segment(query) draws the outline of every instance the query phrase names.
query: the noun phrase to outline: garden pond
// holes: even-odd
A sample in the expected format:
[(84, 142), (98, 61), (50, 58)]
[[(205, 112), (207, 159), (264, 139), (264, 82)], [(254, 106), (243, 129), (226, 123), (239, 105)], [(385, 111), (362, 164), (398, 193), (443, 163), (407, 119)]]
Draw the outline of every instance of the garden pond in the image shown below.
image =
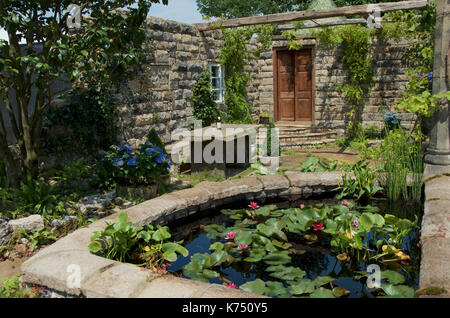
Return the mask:
[[(385, 199), (373, 199), (370, 205), (363, 207), (346, 200), (325, 199), (318, 201), (267, 204), (261, 207), (255, 202), (237, 203), (171, 223), (172, 240), (183, 241), (182, 245), (190, 252), (187, 258), (181, 255), (168, 267), (169, 271), (183, 277), (229, 286), (273, 297), (348, 297), (352, 298), (377, 297), (413, 297), (418, 285), (420, 257), (418, 222), (421, 218), (422, 204), (389, 204)], [(368, 289), (369, 281), (373, 283), (376, 278), (380, 279), (380, 285)], [(371, 264), (379, 267), (379, 273), (367, 268)]]

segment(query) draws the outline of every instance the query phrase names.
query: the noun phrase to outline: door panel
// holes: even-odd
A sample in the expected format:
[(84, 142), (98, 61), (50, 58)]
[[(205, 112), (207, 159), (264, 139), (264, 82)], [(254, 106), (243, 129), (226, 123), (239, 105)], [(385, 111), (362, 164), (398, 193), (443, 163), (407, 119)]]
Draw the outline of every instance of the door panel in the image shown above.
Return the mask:
[(312, 121), (312, 64), (311, 49), (304, 49), (296, 52), (296, 72), (295, 76), (296, 103), (296, 121)]
[(295, 121), (295, 62), (293, 55), (288, 51), (283, 51), (278, 54), (278, 91), (279, 119), (285, 121)]
[(277, 53), (277, 110), (279, 121), (312, 121), (312, 49), (304, 49), (299, 51), (282, 50)]

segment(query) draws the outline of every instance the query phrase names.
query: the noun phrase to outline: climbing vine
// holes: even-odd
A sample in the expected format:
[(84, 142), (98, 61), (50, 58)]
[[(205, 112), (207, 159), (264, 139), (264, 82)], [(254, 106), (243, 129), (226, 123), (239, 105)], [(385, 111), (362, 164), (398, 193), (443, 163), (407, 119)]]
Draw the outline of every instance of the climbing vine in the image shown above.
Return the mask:
[(370, 92), (375, 82), (374, 74), (372, 69), (373, 57), (370, 51), (371, 39), (372, 31), (364, 26), (355, 25), (342, 26), (312, 31), (317, 37), (319, 41), (327, 47), (342, 47), (344, 57), (343, 62), (348, 71), (347, 81), (342, 85), (341, 90), (349, 104), (350, 109), (348, 113), (347, 136), (352, 139), (360, 136), (363, 131), (361, 123), (361, 118), (364, 108), (367, 96)]
[[(252, 123), (253, 121), (250, 112), (251, 105), (247, 101), (247, 88), (252, 78), (245, 70), (246, 66), (259, 57), (262, 52), (270, 47), (272, 43), (272, 36), (275, 30), (275, 26), (269, 25), (263, 25), (227, 30), (229, 29), (222, 30), (224, 39), (219, 58), (219, 62), (225, 67), (226, 78), (225, 79), (225, 103), (227, 107), (227, 113), (222, 116), (226, 122), (239, 123)], [(250, 50), (248, 43), (257, 33), (257, 41), (255, 47)]]

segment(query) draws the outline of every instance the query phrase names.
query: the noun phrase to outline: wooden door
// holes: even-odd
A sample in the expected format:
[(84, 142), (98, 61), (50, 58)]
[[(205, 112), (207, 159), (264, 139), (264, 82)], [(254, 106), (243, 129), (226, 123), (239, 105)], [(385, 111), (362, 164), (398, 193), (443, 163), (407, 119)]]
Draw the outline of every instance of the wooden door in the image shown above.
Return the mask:
[(276, 109), (276, 117), (278, 121), (289, 121), (312, 122), (312, 49), (303, 49), (299, 51), (283, 50), (277, 51), (276, 58)]

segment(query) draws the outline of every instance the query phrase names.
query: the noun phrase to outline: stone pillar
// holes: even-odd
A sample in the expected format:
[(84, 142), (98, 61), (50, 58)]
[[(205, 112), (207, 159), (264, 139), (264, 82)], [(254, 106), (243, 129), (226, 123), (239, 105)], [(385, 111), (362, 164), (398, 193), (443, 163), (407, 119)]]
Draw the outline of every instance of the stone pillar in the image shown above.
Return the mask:
[[(449, 49), (450, 35), (450, 0), (436, 0), (436, 21), (435, 42), (434, 55), (433, 78), (433, 94), (448, 91), (449, 81), (448, 66), (450, 62), (450, 53)], [(450, 161), (449, 114), (449, 103), (445, 99), (440, 110), (435, 113), (430, 120), (431, 128), (429, 136), (430, 142), (425, 157), (425, 161), (428, 165), (427, 170), (431, 170), (437, 173), (450, 172)]]

